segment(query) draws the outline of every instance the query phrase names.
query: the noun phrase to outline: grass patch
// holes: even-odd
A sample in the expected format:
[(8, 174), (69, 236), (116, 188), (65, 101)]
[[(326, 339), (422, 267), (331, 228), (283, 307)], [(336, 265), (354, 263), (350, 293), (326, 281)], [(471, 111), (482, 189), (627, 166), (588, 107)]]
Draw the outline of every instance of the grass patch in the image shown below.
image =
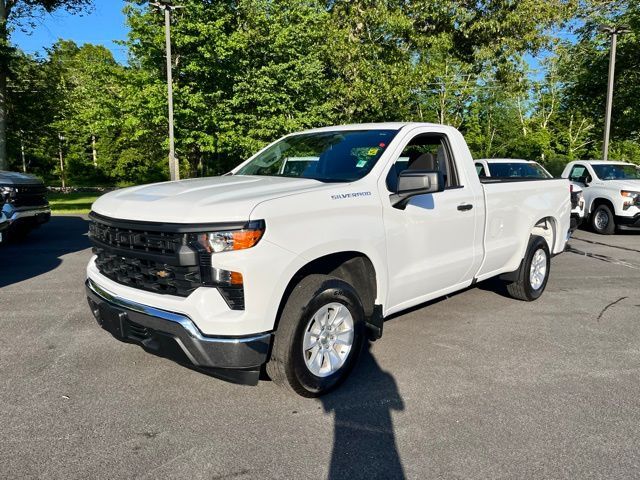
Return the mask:
[(51, 208), (53, 214), (85, 214), (89, 213), (92, 203), (101, 195), (88, 193), (61, 193), (49, 192), (48, 197)]

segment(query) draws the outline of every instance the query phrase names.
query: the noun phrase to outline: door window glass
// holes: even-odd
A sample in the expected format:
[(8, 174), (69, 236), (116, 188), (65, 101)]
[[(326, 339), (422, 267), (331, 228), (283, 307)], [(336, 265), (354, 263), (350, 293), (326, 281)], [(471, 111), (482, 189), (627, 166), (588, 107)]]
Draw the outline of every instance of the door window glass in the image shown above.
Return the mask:
[(405, 147), (399, 157), (390, 170), (387, 179), (387, 186), (391, 192), (397, 192), (398, 178), (401, 172), (405, 170), (440, 171), (444, 175), (446, 189), (460, 186), (454, 160), (452, 157), (446, 138), (442, 135), (432, 134), (419, 134), (410, 141)]
[(585, 180), (588, 175), (588, 172), (585, 166), (581, 165), (574, 165), (569, 175), (569, 179), (576, 182), (585, 183)]

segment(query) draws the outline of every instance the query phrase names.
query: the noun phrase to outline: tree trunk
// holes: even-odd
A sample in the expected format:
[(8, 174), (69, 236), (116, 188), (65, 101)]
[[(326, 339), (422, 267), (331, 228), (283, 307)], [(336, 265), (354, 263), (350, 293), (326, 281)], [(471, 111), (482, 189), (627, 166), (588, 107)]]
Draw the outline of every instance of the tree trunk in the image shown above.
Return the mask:
[(8, 164), (6, 142), (6, 101), (7, 79), (5, 67), (6, 63), (2, 58), (0, 68), (0, 170), (8, 170)]
[(20, 147), (21, 153), (22, 165), (23, 173), (27, 173), (27, 166), (25, 153), (24, 140), (24, 133), (21, 129), (20, 134)]
[(5, 57), (7, 50), (8, 40), (7, 17), (9, 13), (4, 0), (0, 0), (0, 91), (0, 170), (8, 170), (6, 133), (7, 111), (6, 99), (7, 91), (8, 58)]
[(97, 156), (96, 143), (96, 139), (95, 135), (92, 135), (92, 155), (94, 168), (97, 168)]
[(63, 193), (65, 191), (66, 187), (64, 168), (63, 145), (63, 141), (64, 137), (59, 132), (59, 155), (60, 169), (60, 173), (62, 189)]

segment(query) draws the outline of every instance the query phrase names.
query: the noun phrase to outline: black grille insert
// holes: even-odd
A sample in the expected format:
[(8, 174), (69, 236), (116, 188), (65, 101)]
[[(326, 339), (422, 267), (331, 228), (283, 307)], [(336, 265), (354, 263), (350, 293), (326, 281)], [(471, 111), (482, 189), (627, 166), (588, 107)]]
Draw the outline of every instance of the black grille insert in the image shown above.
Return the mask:
[(134, 323), (129, 320), (127, 323), (128, 334), (140, 340), (144, 340), (150, 338), (153, 331), (147, 327)]
[(172, 256), (177, 254), (180, 248), (186, 241), (186, 235), (178, 233), (152, 232), (143, 230), (134, 230), (110, 226), (96, 221), (92, 221), (89, 228), (89, 235), (95, 241), (100, 243), (104, 246), (108, 246), (122, 249), (146, 252)]
[(36, 184), (32, 185), (16, 185), (16, 194), (11, 203), (16, 207), (35, 207), (46, 206), (48, 205), (47, 196), (47, 188), (42, 184)]
[(96, 265), (99, 271), (105, 276), (119, 283), (136, 288), (159, 293), (176, 295), (186, 297), (202, 284), (199, 266), (177, 266), (151, 260), (123, 256), (116, 253), (111, 253), (101, 247), (94, 247), (94, 252), (97, 256)]

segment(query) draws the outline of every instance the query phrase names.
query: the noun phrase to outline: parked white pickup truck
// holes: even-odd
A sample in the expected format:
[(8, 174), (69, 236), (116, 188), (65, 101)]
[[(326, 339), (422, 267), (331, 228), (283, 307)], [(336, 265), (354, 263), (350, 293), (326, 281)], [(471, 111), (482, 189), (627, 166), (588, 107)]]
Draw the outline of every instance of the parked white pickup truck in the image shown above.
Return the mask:
[[(541, 295), (549, 277), (551, 256), (564, 250), (569, 228), (569, 183), (565, 180), (523, 181), (479, 180), (471, 154), (461, 134), (452, 127), (417, 123), (381, 123), (322, 128), (289, 135), (271, 144), (225, 176), (132, 187), (106, 194), (94, 202), (90, 230), (95, 254), (87, 267), (87, 290), (90, 306), (98, 322), (118, 338), (142, 344), (147, 349), (237, 382), (256, 384), (262, 365), (273, 381), (305, 396), (318, 396), (335, 387), (350, 373), (364, 341), (381, 337), (384, 317), (502, 274), (513, 297), (533, 301)], [(297, 165), (283, 171), (282, 164)]]
[(586, 208), (586, 214), (590, 219), (592, 228), (598, 233), (607, 235), (615, 232), (616, 227), (620, 229), (640, 229), (640, 166), (630, 163), (606, 161), (575, 161), (569, 163), (565, 168), (562, 174), (562, 178), (567, 178), (575, 185), (580, 186), (583, 190)]

